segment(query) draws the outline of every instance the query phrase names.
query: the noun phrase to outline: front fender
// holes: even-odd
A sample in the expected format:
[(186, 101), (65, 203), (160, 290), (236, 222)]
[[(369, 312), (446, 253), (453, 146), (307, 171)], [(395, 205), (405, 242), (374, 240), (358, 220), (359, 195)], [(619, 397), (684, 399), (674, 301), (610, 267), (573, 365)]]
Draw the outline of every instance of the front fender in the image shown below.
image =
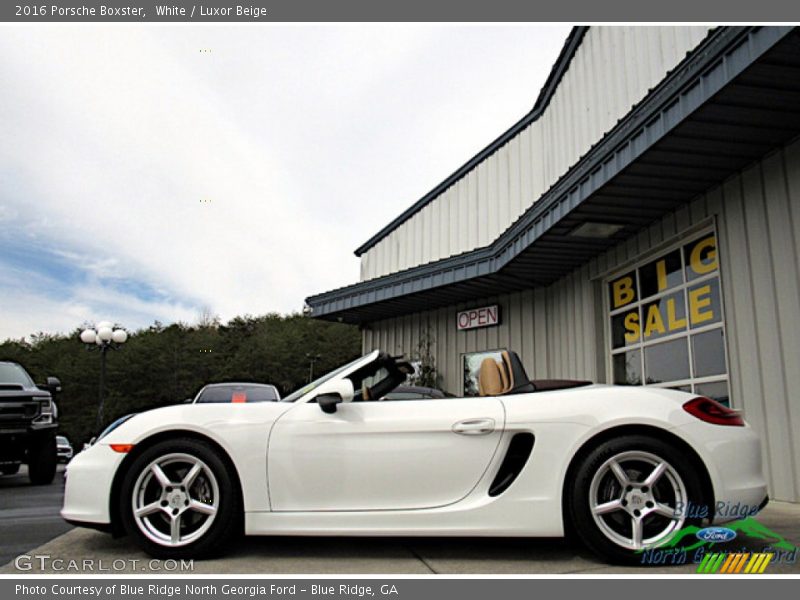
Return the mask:
[(269, 435), (275, 420), (293, 405), (289, 403), (265, 402), (264, 403), (177, 405), (137, 414), (97, 442), (97, 445), (124, 444), (144, 445), (155, 436), (161, 438), (173, 432), (176, 437), (188, 433), (211, 440), (225, 452), (236, 470), (241, 483), (245, 511), (270, 511), (270, 504), (267, 481), (267, 452)]

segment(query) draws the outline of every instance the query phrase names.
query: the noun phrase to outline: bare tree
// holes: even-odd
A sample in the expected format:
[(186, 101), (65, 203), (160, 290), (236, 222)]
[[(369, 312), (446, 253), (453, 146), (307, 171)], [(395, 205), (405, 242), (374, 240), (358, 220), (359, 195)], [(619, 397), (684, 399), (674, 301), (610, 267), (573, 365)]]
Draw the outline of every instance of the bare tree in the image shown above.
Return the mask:
[(440, 381), (440, 376), (437, 370), (435, 352), (436, 341), (435, 337), (431, 332), (429, 324), (421, 333), (420, 338), (415, 349), (412, 353), (412, 363), (416, 370), (413, 380), (414, 384), (426, 387), (437, 388)]
[(212, 328), (216, 329), (220, 326), (221, 322), (219, 315), (214, 314), (212, 310), (208, 305), (205, 305), (200, 308), (196, 323), (198, 328)]

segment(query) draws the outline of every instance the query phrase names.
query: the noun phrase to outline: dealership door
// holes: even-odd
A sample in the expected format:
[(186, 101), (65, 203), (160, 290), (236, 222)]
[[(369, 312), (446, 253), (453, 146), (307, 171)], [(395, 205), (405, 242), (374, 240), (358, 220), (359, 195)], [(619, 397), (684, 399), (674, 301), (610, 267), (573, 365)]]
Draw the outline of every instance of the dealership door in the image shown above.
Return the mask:
[(268, 463), (269, 492), (272, 509), (282, 511), (365, 510), (416, 509), (442, 506), (459, 501), (472, 490), (486, 470), (497, 448), (504, 424), (504, 410), (497, 398), (481, 397), (425, 400), (354, 402), (338, 405), (337, 413), (325, 414), (316, 403), (297, 404), (277, 421), (270, 435)]

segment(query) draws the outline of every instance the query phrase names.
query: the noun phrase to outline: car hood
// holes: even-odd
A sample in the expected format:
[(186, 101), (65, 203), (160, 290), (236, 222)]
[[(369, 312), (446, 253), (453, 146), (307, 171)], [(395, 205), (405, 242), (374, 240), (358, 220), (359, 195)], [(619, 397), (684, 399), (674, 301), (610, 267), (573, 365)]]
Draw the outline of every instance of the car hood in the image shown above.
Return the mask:
[(51, 395), (49, 392), (40, 390), (35, 388), (19, 388), (17, 389), (0, 389), (0, 402), (9, 401), (28, 401), (34, 398), (44, 399), (45, 398), (50, 399)]
[(181, 404), (158, 408), (136, 414), (99, 440), (97, 444), (134, 444), (150, 436), (161, 432), (179, 430), (200, 433), (219, 440), (251, 430), (254, 424), (263, 424), (266, 428), (285, 412), (293, 407), (294, 403), (272, 402), (258, 402), (260, 403), (222, 404), (213, 403), (203, 404)]

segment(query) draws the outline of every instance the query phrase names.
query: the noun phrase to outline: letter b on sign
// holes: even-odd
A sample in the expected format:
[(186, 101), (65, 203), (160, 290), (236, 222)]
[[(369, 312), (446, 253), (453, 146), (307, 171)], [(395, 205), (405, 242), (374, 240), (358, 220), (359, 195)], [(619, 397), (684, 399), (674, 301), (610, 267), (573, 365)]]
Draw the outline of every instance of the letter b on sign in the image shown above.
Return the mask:
[(611, 284), (612, 304), (612, 309), (616, 309), (626, 305), (632, 302), (636, 299), (635, 280), (632, 272), (616, 280)]

